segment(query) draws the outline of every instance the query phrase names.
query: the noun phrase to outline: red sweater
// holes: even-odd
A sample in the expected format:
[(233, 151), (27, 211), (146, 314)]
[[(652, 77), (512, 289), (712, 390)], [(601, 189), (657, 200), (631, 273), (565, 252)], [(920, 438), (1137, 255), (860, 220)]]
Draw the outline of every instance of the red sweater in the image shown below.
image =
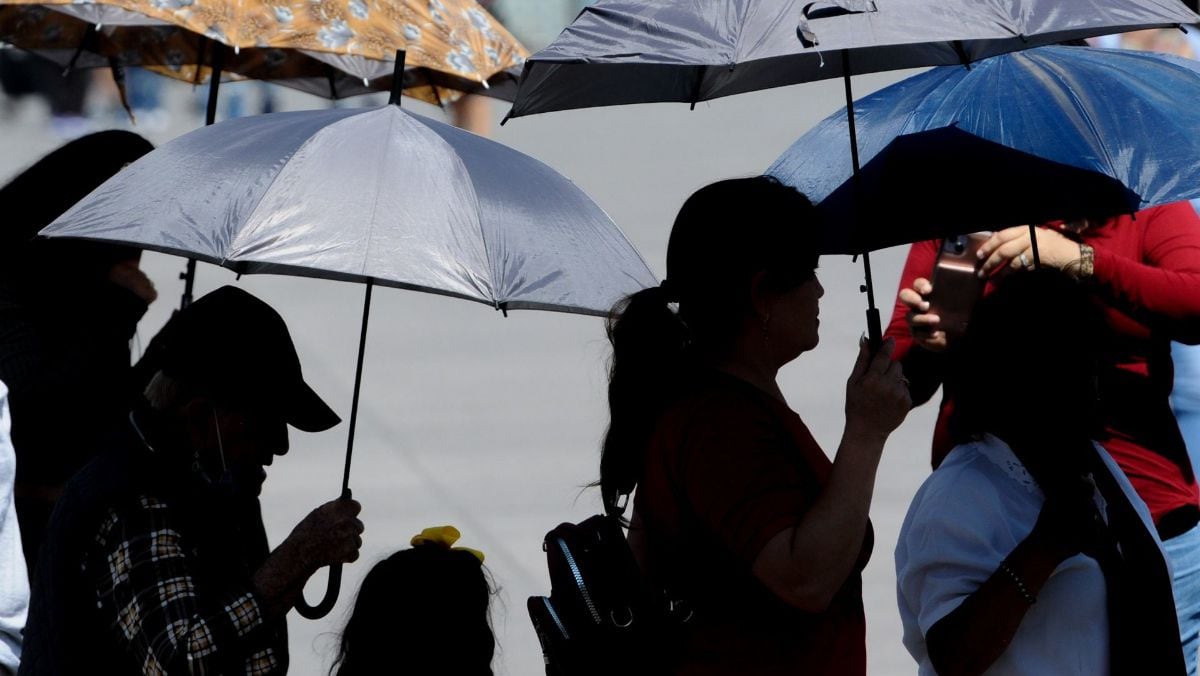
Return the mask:
[[(1169, 342), (1200, 343), (1200, 220), (1190, 203), (1182, 202), (1140, 211), (1135, 217), (1121, 216), (1085, 230), (1079, 238), (1096, 250), (1092, 290), (1103, 307), (1110, 333), (1106, 338), (1106, 353), (1110, 358), (1101, 375), (1105, 422), (1110, 439), (1102, 443), (1126, 473), (1135, 489), (1148, 505), (1156, 522), (1165, 514), (1184, 507), (1196, 508), (1200, 501), (1186, 449), (1168, 402), (1174, 378)], [(897, 339), (896, 358), (903, 362), (915, 403), (927, 402), (941, 385), (946, 358), (915, 347), (906, 322), (907, 308), (898, 299), (886, 335)], [(910, 289), (916, 277), (930, 279), (941, 242), (927, 241), (912, 245), (899, 286)], [(935, 467), (953, 446), (947, 427), (953, 392), (943, 397), (933, 444), (933, 462)]]

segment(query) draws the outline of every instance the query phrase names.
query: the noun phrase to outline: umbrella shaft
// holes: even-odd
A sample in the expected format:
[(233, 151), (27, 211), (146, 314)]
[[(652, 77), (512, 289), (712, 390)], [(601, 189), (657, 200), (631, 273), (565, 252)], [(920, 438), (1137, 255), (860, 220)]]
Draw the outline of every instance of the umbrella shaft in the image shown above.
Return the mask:
[[(881, 345), (882, 337), (882, 331), (880, 313), (876, 306), (870, 258), (870, 253), (865, 251), (862, 255), (864, 270), (865, 282), (862, 288), (867, 295), (868, 304), (867, 317), (869, 343), (872, 351), (876, 350)], [(848, 126), (853, 175), (857, 177), (860, 172), (860, 166), (851, 78), (850, 58), (848, 50), (842, 50), (842, 62)]]
[[(393, 78), (389, 101), (389, 104), (401, 106), (401, 96), (403, 88), (403, 78), (405, 66), (406, 54), (405, 50), (398, 50), (395, 56)], [(432, 86), (436, 93), (436, 84)]]
[(843, 75), (849, 136), (853, 172), (854, 176), (860, 173), (860, 163), (857, 139), (856, 126), (850, 69), (850, 58), (848, 50), (843, 50), (842, 55)]
[(1034, 267), (1036, 269), (1040, 269), (1041, 265), (1040, 254), (1037, 238), (1037, 226), (1031, 223), (1029, 226), (1031, 242), (1031, 249), (1033, 257)]
[(359, 346), (352, 400), (352, 406), (349, 424), (342, 492), (343, 497), (349, 497), (349, 481), (360, 396), (360, 392), (371, 301), (373, 286), (373, 280), (367, 279), (366, 286)]
[(217, 42), (212, 42), (212, 49), (210, 83), (206, 114), (206, 126), (214, 124), (217, 110), (218, 94), (220, 82), (222, 74), (225, 46)]

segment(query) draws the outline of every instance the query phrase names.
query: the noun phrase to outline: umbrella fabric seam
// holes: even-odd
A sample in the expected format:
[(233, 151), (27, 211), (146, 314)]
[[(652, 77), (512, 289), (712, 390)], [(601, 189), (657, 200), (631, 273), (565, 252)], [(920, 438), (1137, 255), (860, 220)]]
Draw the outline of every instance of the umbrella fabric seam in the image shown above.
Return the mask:
[[(483, 250), (484, 258), (487, 264), (488, 277), (493, 307), (498, 309), (505, 301), (499, 298), (502, 290), (496, 278), (496, 270), (497, 266), (493, 264), (491, 253), (479, 198), (473, 182), (468, 182), (465, 187), (469, 191), (476, 222), (479, 228), (480, 240)], [(437, 141), (448, 149), (448, 153), (466, 176), (471, 176), (472, 174), (467, 164), (462, 160), (454, 146), (434, 130), (423, 123), (421, 118), (415, 116), (414, 121), (426, 128)]]
[[(372, 281), (367, 274), (367, 259), (371, 250), (371, 243), (374, 237), (376, 226), (376, 216), (383, 187), (383, 172), (376, 172), (376, 188), (369, 221), (366, 244), (364, 248), (364, 252), (361, 270), (363, 276)], [(384, 143), (389, 143), (395, 129), (396, 119), (394, 115), (388, 120), (388, 133)], [(385, 156), (391, 151), (390, 143), (384, 150)]]
[[(254, 207), (244, 220), (247, 225), (256, 221), (262, 204), (270, 193), (278, 179), (283, 174), (288, 162), (311, 143), (321, 132), (339, 122), (357, 116), (370, 109), (358, 109), (349, 114), (340, 116), (335, 122), (325, 125), (317, 132), (309, 136), (301, 143), (289, 152), (285, 161), (280, 163), (280, 168), (271, 179), (270, 183), (262, 192), (261, 196), (255, 204)], [(234, 249), (235, 244), (247, 228), (241, 228), (230, 243), (230, 249)], [(228, 260), (227, 256), (223, 259)]]

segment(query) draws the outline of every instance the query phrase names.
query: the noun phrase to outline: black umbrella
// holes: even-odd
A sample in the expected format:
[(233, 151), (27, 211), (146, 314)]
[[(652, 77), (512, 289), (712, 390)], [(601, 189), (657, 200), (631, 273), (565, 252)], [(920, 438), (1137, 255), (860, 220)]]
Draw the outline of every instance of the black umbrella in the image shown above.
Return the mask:
[(825, 220), (840, 227), (822, 229), (821, 253), (826, 254), (856, 254), (911, 242), (995, 229), (999, 223), (1006, 226), (1134, 212), (1140, 208), (1140, 197), (1116, 179), (1105, 174), (1049, 160), (987, 140), (953, 127), (900, 135), (862, 167), (860, 173), (838, 187), (817, 204)]

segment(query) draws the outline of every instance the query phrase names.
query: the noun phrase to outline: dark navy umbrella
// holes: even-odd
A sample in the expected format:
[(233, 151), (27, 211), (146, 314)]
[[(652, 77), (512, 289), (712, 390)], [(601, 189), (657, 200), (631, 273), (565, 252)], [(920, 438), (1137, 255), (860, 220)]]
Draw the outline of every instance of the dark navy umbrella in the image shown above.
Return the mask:
[(952, 126), (898, 136), (862, 167), (861, 172), (839, 185), (818, 204), (826, 226), (821, 231), (820, 250), (822, 254), (860, 254), (895, 245), (968, 233), (1060, 219), (1098, 218), (1136, 211), (1141, 199), (1119, 181), (1104, 174), (1041, 158), (979, 137)]
[(848, 230), (826, 240), (829, 251), (858, 252), (909, 241), (1055, 219), (1114, 214), (1200, 196), (1200, 62), (1147, 52), (1052, 46), (994, 57), (966, 67), (942, 67), (914, 76), (853, 103), (863, 175), (853, 181), (854, 165), (844, 151), (849, 142), (846, 108), (825, 119), (782, 154), (766, 172), (805, 193)]

